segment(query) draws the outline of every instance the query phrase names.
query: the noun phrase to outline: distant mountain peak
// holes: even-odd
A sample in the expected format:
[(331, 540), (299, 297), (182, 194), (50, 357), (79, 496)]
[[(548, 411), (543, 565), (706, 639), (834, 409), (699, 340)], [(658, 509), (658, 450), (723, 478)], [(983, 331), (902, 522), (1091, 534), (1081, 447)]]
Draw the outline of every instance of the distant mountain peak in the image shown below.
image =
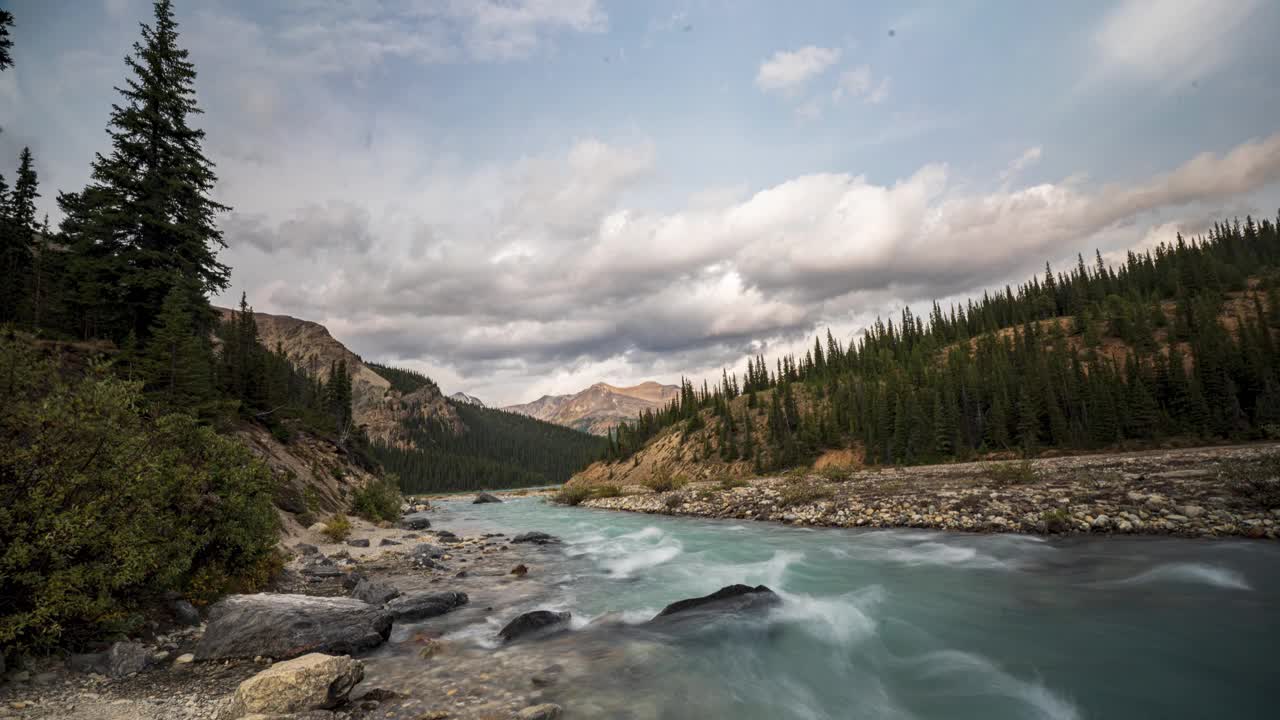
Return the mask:
[(505, 407), (501, 409), (522, 414), (598, 435), (603, 435), (622, 422), (631, 420), (646, 410), (656, 410), (679, 395), (679, 387), (672, 385), (664, 385), (654, 381), (647, 381), (631, 386), (620, 386), (598, 381), (578, 393), (554, 396), (546, 395), (532, 402)]
[(462, 403), (466, 403), (480, 407), (488, 407), (485, 403), (478, 398), (459, 391), (449, 396), (449, 399)]

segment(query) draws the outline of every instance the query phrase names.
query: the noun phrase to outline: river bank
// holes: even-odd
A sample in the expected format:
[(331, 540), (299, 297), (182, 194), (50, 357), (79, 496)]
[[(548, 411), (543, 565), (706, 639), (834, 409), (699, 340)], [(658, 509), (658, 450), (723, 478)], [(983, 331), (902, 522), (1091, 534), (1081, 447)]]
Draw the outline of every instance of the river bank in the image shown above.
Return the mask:
[(659, 493), (643, 486), (624, 486), (619, 496), (584, 500), (587, 507), (645, 513), (770, 521), (809, 526), (934, 529), (955, 531), (1040, 534), (1127, 534), (1276, 539), (1280, 531), (1280, 443), (1045, 458), (1022, 462), (983, 462), (799, 474), (725, 482), (696, 482)]

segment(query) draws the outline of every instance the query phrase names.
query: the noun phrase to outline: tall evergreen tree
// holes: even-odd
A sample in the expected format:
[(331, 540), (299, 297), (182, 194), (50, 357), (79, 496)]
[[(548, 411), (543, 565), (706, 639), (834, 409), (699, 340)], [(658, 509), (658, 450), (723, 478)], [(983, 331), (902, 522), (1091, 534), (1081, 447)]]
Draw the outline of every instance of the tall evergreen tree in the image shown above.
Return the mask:
[(10, 36), (10, 29), (13, 25), (15, 19), (10, 11), (0, 9), (0, 72), (13, 66), (11, 51), (12, 47), (12, 40)]
[[(113, 106), (108, 131), (113, 146), (109, 156), (97, 155), (93, 164), (90, 184), (81, 198), (97, 221), (89, 225), (96, 242), (110, 244), (109, 250), (119, 255), (117, 266), (127, 327), (115, 329), (121, 337), (131, 328), (144, 338), (150, 332), (157, 310), (178, 279), (190, 283), (205, 295), (226, 289), (230, 269), (216, 259), (217, 249), (225, 247), (221, 231), (214, 225), (215, 216), (228, 208), (210, 198), (216, 179), (212, 162), (203, 154), (204, 131), (190, 126), (190, 117), (199, 113), (194, 90), (195, 71), (186, 49), (179, 47), (177, 26), (170, 0), (155, 0), (153, 25), (142, 25), (142, 37), (125, 61), (132, 75), (119, 90), (124, 102)], [(199, 319), (206, 330), (212, 327), (212, 316)]]
[(37, 230), (35, 201), (40, 195), (38, 191), (38, 179), (30, 149), (25, 146), (20, 154), (18, 168), (13, 189), (4, 198), (0, 218), (0, 260), (2, 271), (0, 279), (0, 320), (18, 320), (21, 316), (21, 309), (29, 304), (27, 295), (31, 278), (35, 240)]

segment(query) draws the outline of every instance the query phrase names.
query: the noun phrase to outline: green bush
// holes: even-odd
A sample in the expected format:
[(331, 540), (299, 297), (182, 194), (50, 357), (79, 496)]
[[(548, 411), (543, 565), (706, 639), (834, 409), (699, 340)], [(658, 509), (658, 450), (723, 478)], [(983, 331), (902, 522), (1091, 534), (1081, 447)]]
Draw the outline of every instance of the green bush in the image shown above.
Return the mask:
[(349, 536), (352, 528), (350, 521), (345, 514), (337, 513), (330, 517), (324, 524), (323, 534), (333, 542), (341, 542)]
[(1032, 463), (1027, 460), (1016, 462), (994, 463), (987, 465), (987, 472), (995, 486), (1001, 486), (1031, 484), (1039, 480), (1039, 474)]
[(684, 486), (688, 482), (686, 478), (681, 475), (672, 476), (669, 470), (664, 468), (657, 471), (651, 476), (645, 480), (643, 484), (656, 492), (666, 492), (678, 489)]
[(140, 384), (117, 379), (101, 364), (92, 364), (80, 378), (64, 379), (51, 362), (38, 358), (25, 342), (0, 338), (0, 388), (6, 403), (0, 415), (0, 648), (21, 651), (79, 646), (106, 633), (137, 629), (141, 609), (170, 590), (202, 597), (229, 587), (251, 587), (273, 568), (278, 520), (272, 502), (274, 481), (268, 469), (244, 447), (181, 413), (152, 419), (144, 409)]
[(613, 484), (607, 484), (594, 487), (591, 494), (595, 498), (609, 498), (621, 496), (622, 492), (620, 486)]
[(399, 518), (402, 501), (398, 480), (395, 475), (389, 475), (384, 478), (374, 480), (355, 491), (352, 497), (352, 505), (354, 513), (372, 522), (384, 521), (394, 521)]
[(828, 499), (834, 496), (834, 491), (830, 488), (805, 482), (789, 483), (780, 493), (779, 506), (784, 508), (799, 505), (812, 504), (822, 500)]
[(727, 491), (735, 488), (748, 486), (750, 484), (746, 479), (738, 477), (727, 476), (720, 479), (718, 485), (719, 489)]
[(553, 502), (570, 506), (576, 506), (591, 496), (591, 489), (585, 486), (565, 486), (552, 497)]

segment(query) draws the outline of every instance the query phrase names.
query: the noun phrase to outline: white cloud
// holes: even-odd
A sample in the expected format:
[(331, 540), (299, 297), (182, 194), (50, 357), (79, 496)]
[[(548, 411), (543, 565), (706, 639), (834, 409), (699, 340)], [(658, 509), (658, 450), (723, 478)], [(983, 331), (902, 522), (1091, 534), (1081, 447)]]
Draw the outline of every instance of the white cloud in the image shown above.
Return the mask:
[[(413, 360), (455, 384), (498, 402), (525, 400), (536, 392), (571, 390), (605, 376), (628, 380), (736, 363), (760, 341), (773, 347), (830, 322), (847, 328), (854, 308), (862, 315), (888, 311), (909, 300), (958, 295), (1100, 244), (1104, 251), (1142, 239), (1143, 219), (1161, 211), (1234, 199), (1280, 180), (1280, 134), (1218, 154), (1200, 154), (1170, 172), (1124, 186), (1085, 186), (1070, 180), (974, 195), (941, 164), (930, 164), (892, 184), (841, 173), (802, 175), (744, 197), (736, 192), (702, 193), (683, 209), (646, 210), (628, 206), (626, 192), (653, 177), (657, 154), (651, 143), (584, 139), (559, 152), (459, 174), (433, 171), (415, 178), (386, 158), (334, 169), (359, 189), (350, 202), (373, 209), (368, 214), (348, 213), (343, 205), (322, 205), (338, 232), (298, 224), (290, 213), (262, 224), (280, 240), (242, 238), (229, 231), (236, 288), (248, 287), (251, 300), (267, 311), (281, 311), (329, 323), (339, 337), (372, 358)], [(260, 191), (297, 182), (313, 170), (302, 164), (281, 166), (251, 180)], [(1037, 156), (1032, 147), (1013, 163), (1025, 167)], [(237, 205), (252, 212), (250, 187)], [(323, 238), (352, 237), (348, 248)], [(308, 248), (302, 237), (316, 238), (323, 248)], [(300, 198), (324, 194), (310, 186)], [(300, 213), (319, 222), (325, 213)]]
[(1126, 0), (1105, 15), (1092, 38), (1101, 64), (1097, 72), (1147, 82), (1170, 90), (1214, 73), (1240, 48), (1236, 36), (1248, 20), (1263, 4), (1260, 0)]
[(845, 71), (839, 77), (836, 87), (832, 92), (832, 102), (840, 102), (847, 98), (861, 99), (870, 104), (879, 104), (887, 98), (889, 90), (889, 77), (882, 77), (876, 84), (871, 68), (864, 64)]
[(770, 58), (760, 64), (755, 80), (758, 87), (765, 92), (793, 92), (837, 62), (841, 55), (841, 50), (834, 48), (825, 48), (814, 46), (808, 46), (792, 51), (778, 51)]
[(1027, 149), (1017, 158), (1012, 161), (1000, 175), (1000, 181), (1004, 183), (1009, 181), (1027, 168), (1032, 166), (1039, 162), (1042, 156), (1042, 147), (1038, 146), (1034, 146)]

